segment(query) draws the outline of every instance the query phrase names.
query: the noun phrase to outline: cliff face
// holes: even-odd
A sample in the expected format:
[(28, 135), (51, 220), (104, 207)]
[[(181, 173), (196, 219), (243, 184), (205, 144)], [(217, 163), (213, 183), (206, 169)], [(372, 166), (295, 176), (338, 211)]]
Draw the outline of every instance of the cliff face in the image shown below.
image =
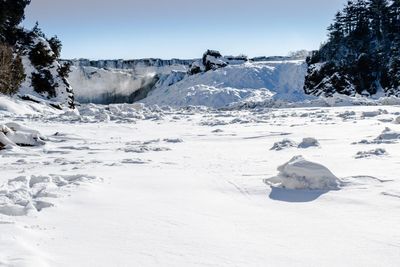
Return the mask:
[(95, 103), (100, 104), (123, 103), (130, 103), (138, 101), (146, 97), (158, 81), (163, 81), (168, 78), (172, 72), (186, 73), (190, 66), (195, 60), (169, 59), (171, 60), (154, 59), (116, 60), (101, 60), (75, 59), (73, 60), (61, 60), (62, 64), (67, 63), (71, 65), (71, 72), (69, 76), (69, 80), (74, 90), (76, 100), (81, 103)]
[(192, 64), (195, 60), (189, 60), (173, 59), (167, 60), (151, 58), (149, 59), (144, 59), (124, 60), (118, 59), (120, 60), (92, 60), (84, 59), (64, 60), (62, 61), (71, 63), (74, 67), (89, 67), (109, 69), (130, 70), (140, 69), (145, 68), (156, 68), (176, 66), (188, 66)]

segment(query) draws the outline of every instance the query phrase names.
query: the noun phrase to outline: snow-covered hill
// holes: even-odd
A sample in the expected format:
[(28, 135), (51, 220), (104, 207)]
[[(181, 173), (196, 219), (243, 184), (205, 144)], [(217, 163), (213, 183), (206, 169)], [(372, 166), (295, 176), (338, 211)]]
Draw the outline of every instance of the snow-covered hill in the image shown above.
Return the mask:
[(193, 105), (199, 105), (217, 108), (221, 108), (248, 102), (261, 102), (270, 99), (277, 99), (291, 101), (299, 101), (308, 98), (303, 92), (304, 77), (306, 70), (306, 66), (302, 60), (295, 61), (264, 61), (230, 65), (226, 67), (186, 77), (182, 80), (171, 85), (162, 83), (158, 84), (152, 92), (142, 102), (148, 104), (166, 105), (179, 107)]

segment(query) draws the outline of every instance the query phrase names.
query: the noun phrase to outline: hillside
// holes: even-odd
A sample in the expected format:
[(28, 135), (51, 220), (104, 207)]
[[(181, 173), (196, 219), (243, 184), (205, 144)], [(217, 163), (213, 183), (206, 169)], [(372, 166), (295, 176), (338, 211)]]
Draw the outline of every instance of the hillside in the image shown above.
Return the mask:
[(49, 38), (41, 31), (37, 23), (32, 30), (25, 29), (19, 25), (24, 18), (24, 10), (26, 6), (30, 4), (30, 0), (5, 0), (0, 2), (0, 93), (3, 94), (17, 97), (34, 102), (46, 104), (58, 109), (74, 109), (74, 97), (72, 88), (67, 80), (69, 71), (69, 66), (64, 64), (60, 64), (59, 60), (62, 46), (61, 42), (56, 36)]

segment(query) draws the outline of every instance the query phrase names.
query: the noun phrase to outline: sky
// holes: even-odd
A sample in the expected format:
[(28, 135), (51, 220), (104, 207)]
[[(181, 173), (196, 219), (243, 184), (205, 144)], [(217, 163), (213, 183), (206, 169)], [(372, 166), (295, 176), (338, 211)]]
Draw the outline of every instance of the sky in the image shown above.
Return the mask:
[(30, 28), (38, 21), (40, 26), (48, 36), (58, 35), (63, 44), (62, 57), (67, 59), (78, 58), (101, 59), (169, 58), (198, 58), (208, 49), (220, 50), (223, 55), (245, 54), (251, 57), (257, 56), (286, 55), (290, 52), (303, 49), (312, 50), (318, 48), (327, 38), (327, 29), (337, 11), (341, 9), (346, 0), (200, 0), (52, 0), (33, 0), (26, 12), (25, 27)]

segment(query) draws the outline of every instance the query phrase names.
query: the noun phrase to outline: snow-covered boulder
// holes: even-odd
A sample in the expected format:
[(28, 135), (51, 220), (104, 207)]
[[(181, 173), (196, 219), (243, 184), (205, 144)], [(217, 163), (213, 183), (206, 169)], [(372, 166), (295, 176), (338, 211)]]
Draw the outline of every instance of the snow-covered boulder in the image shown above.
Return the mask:
[(202, 62), (205, 67), (205, 71), (214, 70), (225, 67), (228, 65), (227, 60), (223, 57), (222, 56), (220, 52), (215, 50), (207, 50), (203, 55)]
[(40, 146), (46, 144), (43, 140), (44, 138), (39, 132), (18, 124), (16, 123), (8, 123), (0, 126), (0, 149), (9, 147), (20, 146)]
[(279, 174), (275, 177), (264, 180), (265, 183), (273, 187), (295, 190), (334, 190), (339, 188), (340, 180), (326, 167), (320, 164), (309, 161), (300, 156), (296, 156), (286, 163), (278, 168)]
[(398, 117), (394, 120), (395, 124), (400, 124), (400, 116)]
[(309, 137), (310, 138), (304, 138), (300, 144), (299, 143), (298, 148), (307, 149), (305, 148), (316, 147), (320, 147), (319, 141), (317, 139)]
[(202, 59), (197, 61), (193, 62), (189, 68), (188, 72), (190, 75), (194, 75), (200, 73), (218, 69), (226, 67), (229, 63), (227, 58), (223, 57), (219, 51), (213, 50), (207, 50), (203, 55)]

